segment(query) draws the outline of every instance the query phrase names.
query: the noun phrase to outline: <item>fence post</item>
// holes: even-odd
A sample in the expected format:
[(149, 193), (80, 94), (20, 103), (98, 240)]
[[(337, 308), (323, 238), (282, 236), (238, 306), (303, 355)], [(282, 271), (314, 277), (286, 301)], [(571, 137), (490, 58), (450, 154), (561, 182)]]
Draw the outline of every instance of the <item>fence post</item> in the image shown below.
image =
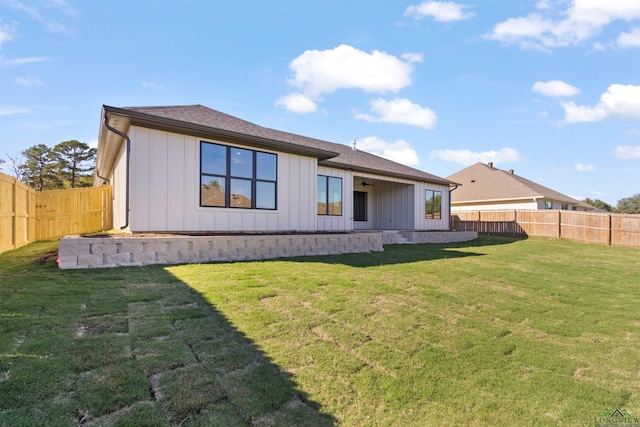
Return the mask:
[(477, 228), (477, 232), (480, 233), (481, 227), (481, 211), (478, 211), (478, 217)]
[(562, 236), (561, 231), (561, 210), (558, 210), (557, 229), (557, 237), (559, 240)]
[(613, 244), (612, 243), (612, 214), (610, 213), (606, 216), (608, 216), (608, 226), (607, 235), (606, 233), (607, 239), (606, 244), (609, 245)]
[(16, 200), (18, 190), (17, 185), (17, 181), (18, 180), (14, 179), (12, 185), (12, 248), (15, 249), (17, 244), (16, 234), (17, 222), (17, 211), (16, 213), (17, 198)]

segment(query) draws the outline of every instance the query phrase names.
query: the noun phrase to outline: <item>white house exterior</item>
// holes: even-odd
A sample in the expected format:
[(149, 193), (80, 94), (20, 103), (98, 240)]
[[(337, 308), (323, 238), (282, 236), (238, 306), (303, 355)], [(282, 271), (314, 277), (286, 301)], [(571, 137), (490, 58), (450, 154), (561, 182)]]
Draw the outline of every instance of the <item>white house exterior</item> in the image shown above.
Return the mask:
[(452, 192), (451, 203), (452, 212), (502, 210), (540, 210), (544, 209), (565, 210), (590, 211), (596, 209), (585, 203), (517, 175), (514, 170), (505, 171), (494, 167), (492, 163), (477, 163), (447, 177), (449, 179), (461, 185)]
[(341, 232), (359, 230), (450, 230), (450, 191), (454, 182), (346, 146), (265, 128), (199, 105), (192, 106), (115, 108), (103, 106), (94, 185), (112, 184), (114, 197), (114, 227), (136, 232)]

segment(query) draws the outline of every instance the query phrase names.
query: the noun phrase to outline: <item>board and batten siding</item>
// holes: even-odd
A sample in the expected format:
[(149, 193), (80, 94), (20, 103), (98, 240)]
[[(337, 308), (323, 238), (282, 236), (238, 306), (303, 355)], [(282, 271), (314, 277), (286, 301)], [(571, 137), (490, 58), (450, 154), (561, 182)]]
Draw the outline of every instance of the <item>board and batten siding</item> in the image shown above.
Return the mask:
[[(200, 186), (200, 138), (168, 132), (132, 126), (129, 133), (131, 139), (130, 200), (131, 215), (130, 220), (130, 230), (135, 232), (244, 231), (314, 231), (316, 226), (315, 196), (317, 161), (312, 158), (277, 152), (277, 210), (271, 210), (201, 207), (199, 202)], [(250, 149), (255, 148), (239, 144), (230, 144), (213, 140), (204, 141)], [(121, 158), (117, 167), (124, 163)]]
[(317, 215), (317, 181), (315, 177), (312, 186), (314, 215), (317, 217), (317, 231), (333, 231), (337, 232), (353, 230), (353, 174), (351, 171), (323, 166), (317, 166), (317, 175), (342, 178), (342, 215)]
[(376, 219), (376, 228), (382, 230), (404, 230), (413, 229), (415, 210), (415, 200), (413, 188), (413, 183), (402, 183), (394, 182), (380, 181), (375, 184), (374, 216)]
[[(353, 221), (354, 229), (363, 230), (369, 229), (378, 230), (449, 230), (449, 187), (444, 185), (421, 182), (398, 178), (362, 173), (356, 173), (354, 179), (354, 190), (367, 192), (368, 217), (366, 222)], [(425, 219), (425, 191), (428, 189), (442, 192), (442, 219)], [(373, 182), (372, 186), (362, 187), (357, 184), (363, 180)]]
[[(417, 182), (414, 188), (416, 202), (414, 208), (414, 230), (450, 230), (450, 188), (446, 185), (424, 182)], [(426, 190), (433, 190), (441, 192), (441, 219), (429, 219), (425, 218)]]
[[(404, 179), (319, 166), (317, 174), (343, 178), (343, 212), (341, 216), (332, 216), (318, 215), (318, 230), (327, 231), (378, 230), (449, 230), (449, 187), (445, 185), (425, 183)], [(425, 193), (426, 189), (442, 191), (442, 219), (425, 219)], [(353, 191), (362, 191), (367, 193), (367, 221), (353, 221)], [(358, 185), (362, 180), (369, 181), (374, 185), (363, 187)]]
[(114, 229), (119, 229), (126, 226), (126, 157), (125, 159), (126, 144), (122, 144), (122, 145), (115, 161), (113, 170), (109, 180), (113, 190), (112, 195), (113, 199), (113, 225)]

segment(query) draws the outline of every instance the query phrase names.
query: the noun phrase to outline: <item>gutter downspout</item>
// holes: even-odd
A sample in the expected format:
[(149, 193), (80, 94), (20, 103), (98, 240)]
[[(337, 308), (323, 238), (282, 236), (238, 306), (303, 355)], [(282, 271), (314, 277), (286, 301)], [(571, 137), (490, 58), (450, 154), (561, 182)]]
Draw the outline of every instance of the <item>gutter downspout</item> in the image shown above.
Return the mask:
[(104, 180), (102, 181), (106, 181), (106, 183), (110, 185), (110, 181), (109, 179), (104, 177), (100, 175), (99, 171), (98, 171), (96, 167), (96, 175), (98, 178)]
[(130, 207), (129, 187), (130, 175), (130, 163), (129, 159), (130, 155), (130, 147), (131, 141), (128, 135), (124, 133), (117, 130), (109, 125), (108, 120), (107, 114), (105, 112), (104, 120), (104, 124), (107, 129), (112, 132), (122, 137), (126, 140), (126, 178), (125, 183), (126, 193), (125, 197), (126, 209), (126, 214), (125, 223), (120, 229), (122, 230), (129, 227)]
[(454, 187), (449, 189), (449, 214), (448, 219), (449, 223), (448, 226), (451, 231), (451, 218), (452, 214), (451, 209), (451, 193), (458, 188), (459, 184), (453, 183)]

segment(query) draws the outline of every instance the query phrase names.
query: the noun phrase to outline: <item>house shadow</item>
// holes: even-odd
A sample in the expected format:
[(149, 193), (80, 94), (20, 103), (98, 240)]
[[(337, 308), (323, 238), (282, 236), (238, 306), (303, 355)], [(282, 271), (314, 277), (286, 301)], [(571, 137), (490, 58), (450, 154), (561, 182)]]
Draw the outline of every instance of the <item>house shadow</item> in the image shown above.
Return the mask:
[[(291, 374), (280, 367), (202, 294), (160, 265), (143, 267), (127, 267), (115, 269), (69, 270), (56, 272), (66, 282), (86, 283), (91, 289), (90, 295), (93, 302), (108, 301), (108, 307), (121, 307), (120, 313), (89, 305), (79, 327), (84, 335), (77, 339), (79, 349), (95, 346), (94, 364), (75, 370), (84, 372), (79, 375), (78, 383), (83, 384), (97, 370), (109, 371), (109, 364), (102, 365), (101, 360), (112, 362), (112, 353), (129, 355), (124, 362), (135, 375), (147, 377), (147, 397), (122, 402), (109, 410), (95, 408), (80, 398), (75, 404), (79, 412), (92, 415), (87, 421), (97, 425), (117, 423), (129, 425), (181, 425), (186, 422), (190, 425), (250, 425), (333, 426), (338, 424), (334, 417), (323, 412), (320, 404), (311, 400), (299, 387)], [(99, 346), (102, 339), (106, 342), (126, 342), (125, 349)], [(113, 337), (114, 331), (120, 332), (118, 340)], [(144, 419), (134, 417), (144, 412)], [(107, 356), (98, 353), (104, 348)]]
[[(384, 265), (407, 264), (415, 262), (470, 257), (484, 256), (480, 248), (489, 246), (510, 244), (528, 238), (524, 236), (509, 237), (499, 236), (490, 236), (482, 235), (477, 239), (464, 242), (409, 244), (396, 244), (384, 245), (384, 251), (380, 252), (356, 253), (333, 255), (311, 256), (284, 258), (284, 260), (298, 262), (314, 262), (332, 264), (341, 264), (359, 268), (376, 267)], [(474, 248), (479, 248), (475, 252)]]

